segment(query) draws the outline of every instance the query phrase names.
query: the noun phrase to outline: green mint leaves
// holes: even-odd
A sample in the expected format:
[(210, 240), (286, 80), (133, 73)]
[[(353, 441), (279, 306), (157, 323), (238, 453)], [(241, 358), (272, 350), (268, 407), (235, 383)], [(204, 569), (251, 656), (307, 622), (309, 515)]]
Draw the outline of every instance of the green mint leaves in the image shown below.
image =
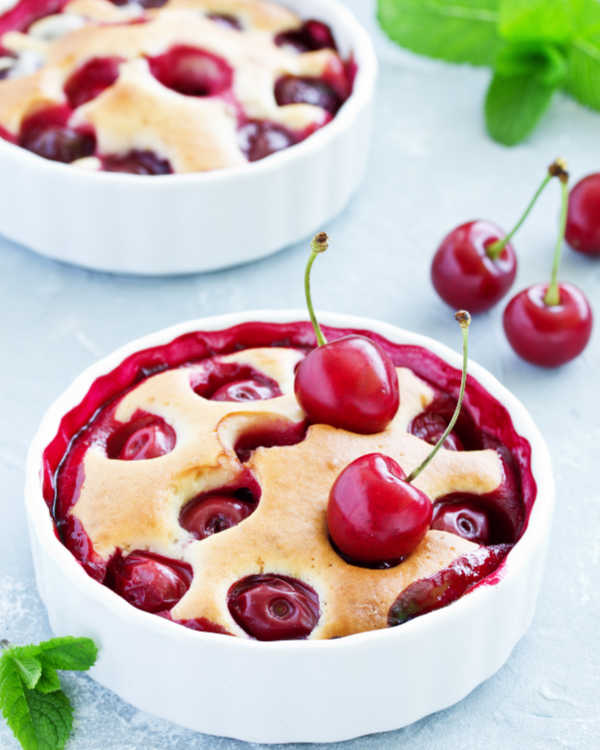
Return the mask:
[(585, 105), (600, 110), (600, 0), (378, 0), (378, 17), (383, 30), (393, 41), (415, 52), (451, 62), (465, 62), (493, 67), (494, 73), (485, 99), (485, 120), (488, 133), (497, 141), (505, 145), (515, 145), (530, 135), (547, 109), (556, 90), (563, 89)]
[(94, 664), (97, 654), (97, 648), (93, 641), (87, 638), (62, 637), (49, 640), (36, 645), (7, 648), (0, 657), (0, 711), (24, 750), (62, 750), (70, 734), (72, 726), (72, 707), (66, 695), (62, 692), (57, 670), (70, 670), (85, 671)]

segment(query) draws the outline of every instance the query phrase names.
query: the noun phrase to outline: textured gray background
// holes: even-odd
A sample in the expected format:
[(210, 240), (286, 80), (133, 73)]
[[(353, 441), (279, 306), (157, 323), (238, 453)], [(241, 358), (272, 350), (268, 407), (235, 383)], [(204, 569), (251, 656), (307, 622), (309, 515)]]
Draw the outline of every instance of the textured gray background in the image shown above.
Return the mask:
[[(487, 140), (481, 125), (481, 103), (489, 73), (423, 61), (397, 52), (379, 39), (382, 68), (377, 101), (377, 132), (369, 171), (360, 195), (328, 229), (333, 239), (331, 251), (317, 263), (314, 284), (315, 299), (322, 308), (372, 316), (437, 337), (453, 347), (460, 343), (449, 311), (432, 292), (428, 281), (429, 259), (440, 237), (458, 222), (476, 217), (492, 218), (508, 229), (553, 157), (564, 154), (576, 178), (600, 166), (600, 117), (558, 96), (542, 126), (527, 144), (508, 151)], [(599, 385), (600, 351), (598, 331), (582, 358), (556, 372), (544, 372), (517, 360), (503, 338), (500, 308), (476, 319), (472, 329), (472, 355), (496, 375), (526, 403), (549, 441), (558, 483), (558, 501), (544, 582), (533, 626), (505, 667), (458, 705), (397, 732), (355, 740), (336, 747), (346, 750), (383, 750), (407, 746), (415, 750), (593, 748), (600, 747), (600, 650), (597, 625), (600, 620), (600, 499), (596, 477), (600, 431)], [(25, 452), (43, 411), (82, 368), (132, 338), (185, 319), (215, 313), (266, 307), (302, 306), (303, 244), (261, 262), (214, 274), (166, 279), (125, 278), (83, 271), (43, 259), (0, 238), (0, 285), (3, 315), (0, 378), (0, 460), (2, 487), (0, 498), (0, 636), (20, 643), (49, 637), (48, 623), (34, 587), (22, 500)], [(74, 750), (205, 750), (242, 750), (244, 743), (195, 734), (137, 711), (84, 676), (68, 677), (64, 681), (76, 708), (75, 734), (68, 747)], [(546, 278), (550, 268), (559, 194), (554, 185), (518, 238), (520, 269), (516, 288)], [(600, 314), (600, 264), (566, 250), (561, 276), (583, 287)], [(0, 720), (0, 748), (17, 747), (4, 723)], [(351, 4), (369, 24), (372, 4), (355, 0)], [(398, 675), (399, 693), (410, 684), (410, 675)], [(190, 226), (201, 245), (201, 226)]]

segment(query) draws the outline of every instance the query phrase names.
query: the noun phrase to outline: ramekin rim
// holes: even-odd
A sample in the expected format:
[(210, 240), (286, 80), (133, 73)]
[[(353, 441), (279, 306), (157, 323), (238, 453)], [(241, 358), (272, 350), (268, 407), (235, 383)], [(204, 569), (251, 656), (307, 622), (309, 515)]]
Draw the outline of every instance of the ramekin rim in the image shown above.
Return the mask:
[[(259, 161), (232, 167), (207, 171), (161, 175), (149, 180), (147, 176), (116, 172), (103, 172), (74, 168), (70, 165), (42, 158), (27, 150), (0, 137), (0, 157), (24, 162), (57, 179), (63, 178), (81, 181), (82, 187), (94, 185), (141, 187), (145, 190), (161, 190), (166, 186), (192, 184), (196, 187), (234, 180), (267, 174), (285, 168), (289, 163), (303, 158), (318, 149), (327, 147), (339, 134), (348, 130), (352, 127), (358, 115), (373, 96), (378, 67), (377, 59), (372, 41), (368, 33), (352, 12), (339, 0), (313, 0), (331, 8), (340, 18), (335, 22), (345, 24), (352, 38), (352, 51), (360, 60), (352, 92), (337, 114), (326, 124), (301, 142)], [(300, 0), (274, 0), (282, 4), (300, 4)]]
[[(447, 622), (466, 616), (475, 608), (483, 605), (504, 582), (518, 575), (532, 552), (547, 541), (554, 502), (554, 483), (549, 452), (543, 437), (524, 405), (486, 369), (474, 361), (469, 360), (469, 373), (507, 409), (517, 432), (528, 440), (531, 446), (531, 468), (538, 489), (526, 530), (506, 558), (498, 581), (480, 586), (450, 605), (414, 619), (399, 627), (367, 631), (331, 640), (282, 641), (268, 642), (191, 630), (137, 609), (116, 594), (87, 575), (77, 560), (56, 536), (52, 520), (42, 493), (42, 458), (45, 447), (57, 432), (61, 418), (81, 400), (95, 379), (111, 370), (131, 354), (149, 347), (159, 345), (193, 330), (221, 330), (246, 322), (288, 323), (309, 320), (303, 309), (264, 309), (218, 315), (186, 321), (155, 331), (128, 342), (93, 363), (77, 376), (47, 409), (30, 444), (26, 465), (25, 500), (28, 522), (39, 543), (45, 545), (49, 554), (54, 556), (67, 582), (98, 601), (107, 611), (107, 617), (128, 620), (132, 626), (156, 629), (156, 633), (180, 639), (188, 639), (188, 644), (230, 644), (232, 648), (257, 649), (294, 649), (300, 654), (306, 649), (368, 647), (371, 643), (382, 646), (388, 638), (390, 645), (405, 632), (434, 627), (446, 618)], [(435, 339), (379, 320), (349, 314), (318, 311), (319, 319), (323, 324), (337, 327), (370, 330), (398, 343), (424, 346), (452, 366), (460, 367), (461, 355)]]

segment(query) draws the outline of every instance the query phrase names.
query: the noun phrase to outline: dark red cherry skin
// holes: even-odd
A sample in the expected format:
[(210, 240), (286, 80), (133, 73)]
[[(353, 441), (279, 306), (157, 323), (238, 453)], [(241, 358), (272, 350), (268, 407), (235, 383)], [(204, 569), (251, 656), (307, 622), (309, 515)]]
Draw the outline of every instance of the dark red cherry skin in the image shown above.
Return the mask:
[(559, 287), (560, 301), (559, 305), (547, 305), (544, 300), (548, 284), (538, 284), (527, 288), (511, 299), (504, 312), (503, 321), (505, 333), (512, 347), (518, 355), (530, 363), (549, 368), (561, 365), (578, 356), (585, 348), (590, 338), (593, 324), (593, 314), (587, 299), (581, 290), (569, 283), (560, 283)]
[(443, 239), (434, 256), (431, 269), (431, 279), (438, 294), (446, 303), (456, 309), (467, 309), (472, 313), (478, 313), (490, 309), (507, 293), (514, 281), (517, 268), (517, 259), (512, 245), (508, 243), (497, 259), (491, 260), (485, 249), (494, 242), (504, 238), (505, 233), (495, 225), (486, 221), (478, 220), (468, 222), (455, 228)]
[(372, 434), (384, 430), (396, 414), (399, 404), (399, 390), (397, 374), (391, 359), (378, 345), (366, 337), (358, 335), (349, 335), (315, 348), (299, 363), (295, 378), (295, 395), (311, 422), (325, 424), (363, 434)]
[(566, 233), (566, 240), (573, 249), (581, 253), (593, 256), (600, 256), (600, 172), (589, 175), (578, 182), (570, 191), (568, 209)]
[(336, 49), (336, 45), (331, 30), (329, 26), (317, 20), (309, 19), (303, 23), (301, 27), (277, 34), (275, 38), (275, 45), (282, 46), (288, 45), (294, 47), (297, 51), (301, 53), (323, 49)]
[(238, 524), (252, 513), (255, 506), (242, 501), (234, 495), (224, 495), (211, 495), (189, 503), (183, 509), (180, 518), (180, 524), (197, 539), (202, 539), (230, 528)]
[(396, 626), (427, 613), (441, 608), (457, 600), (496, 570), (511, 549), (511, 545), (500, 544), (489, 547), (482, 547), (455, 560), (447, 567), (430, 577), (416, 581), (402, 591), (390, 609), (388, 616), (388, 626)]
[(241, 149), (249, 161), (257, 161), (286, 148), (293, 145), (297, 140), (293, 133), (282, 126), (268, 121), (253, 120), (242, 125), (238, 132), (238, 141)]
[(119, 73), (119, 66), (122, 61), (120, 57), (98, 57), (90, 60), (74, 72), (67, 80), (64, 87), (65, 94), (70, 105), (73, 109), (80, 106), (93, 99), (117, 80)]
[(21, 125), (19, 140), (19, 145), (47, 159), (67, 163), (92, 155), (95, 150), (96, 143), (93, 133), (68, 126), (68, 122), (71, 112), (69, 108), (59, 106), (41, 110), (26, 118)]
[(431, 528), (437, 530), (452, 533), (477, 544), (486, 545), (490, 543), (491, 537), (491, 529), (489, 520), (486, 512), (471, 503), (464, 502), (460, 503), (439, 503), (434, 506)]
[(0, 14), (0, 40), (6, 32), (13, 31), (25, 32), (34, 22), (50, 15), (60, 13), (68, 0), (19, 0), (13, 7)]
[(234, 584), (230, 589), (228, 595), (228, 604), (231, 615), (240, 627), (257, 640), (267, 641), (297, 639), (307, 638), (319, 620), (319, 598), (315, 591), (309, 586), (296, 579), (272, 574), (251, 575)]
[[(414, 418), (409, 426), (410, 433), (432, 445), (436, 445), (449, 424), (442, 414), (427, 410), (418, 415)], [(463, 451), (464, 447), (460, 438), (453, 430), (446, 438), (444, 442), (443, 447), (448, 450)]]
[(172, 427), (159, 417), (139, 410), (135, 413), (129, 422), (120, 426), (106, 440), (106, 451), (109, 458), (123, 460), (146, 460), (160, 457), (172, 451), (176, 443), (176, 434)]
[(226, 60), (206, 50), (186, 45), (175, 45), (163, 54), (148, 59), (151, 73), (164, 85), (183, 95), (203, 97), (215, 96), (231, 88), (233, 80), (233, 70)]
[(246, 379), (226, 384), (217, 389), (211, 397), (211, 400), (222, 401), (240, 402), (270, 399), (281, 393), (274, 393), (273, 388), (267, 383), (262, 383), (252, 379)]
[(405, 481), (406, 476), (401, 467), (391, 458), (377, 453), (372, 453), (358, 458), (344, 469), (335, 481), (330, 493), (327, 512), (329, 534), (336, 548), (348, 559), (367, 565), (375, 565), (393, 561), (400, 561), (412, 553), (425, 536), (432, 518), (432, 504), (428, 497), (417, 488)]
[(290, 75), (286, 75), (279, 78), (276, 83), (274, 92), (277, 103), (282, 106), (291, 104), (304, 103), (321, 107), (333, 115), (337, 112), (343, 102), (340, 96), (324, 81), (318, 78), (308, 77), (301, 77)]
[(101, 158), (102, 166), (104, 171), (125, 173), (150, 176), (172, 174), (173, 170), (169, 161), (158, 157), (153, 151), (137, 150), (133, 150), (123, 155), (107, 155)]
[(154, 613), (172, 609), (188, 590), (192, 577), (191, 568), (185, 564), (147, 552), (134, 551), (126, 557), (119, 556), (109, 564), (109, 568), (107, 581), (112, 589), (134, 606), (145, 611)]

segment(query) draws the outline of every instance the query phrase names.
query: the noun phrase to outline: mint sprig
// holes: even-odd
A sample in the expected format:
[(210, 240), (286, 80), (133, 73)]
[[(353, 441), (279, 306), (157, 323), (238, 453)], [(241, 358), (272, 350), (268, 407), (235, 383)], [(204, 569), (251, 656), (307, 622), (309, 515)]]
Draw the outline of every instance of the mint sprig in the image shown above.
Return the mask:
[(39, 644), (6, 648), (0, 658), (0, 711), (24, 750), (62, 750), (71, 732), (72, 726), (72, 708), (68, 698), (61, 689), (57, 670), (70, 670), (85, 671), (94, 664), (97, 656), (97, 647), (90, 638), (61, 637), (48, 640)]
[(600, 0), (378, 0), (378, 18), (383, 29), (392, 40), (414, 52), (449, 61), (491, 66), (494, 71), (485, 99), (485, 120), (488, 133), (497, 141), (505, 145), (515, 145), (531, 134), (549, 106), (555, 92), (561, 88), (585, 105), (600, 111)]

